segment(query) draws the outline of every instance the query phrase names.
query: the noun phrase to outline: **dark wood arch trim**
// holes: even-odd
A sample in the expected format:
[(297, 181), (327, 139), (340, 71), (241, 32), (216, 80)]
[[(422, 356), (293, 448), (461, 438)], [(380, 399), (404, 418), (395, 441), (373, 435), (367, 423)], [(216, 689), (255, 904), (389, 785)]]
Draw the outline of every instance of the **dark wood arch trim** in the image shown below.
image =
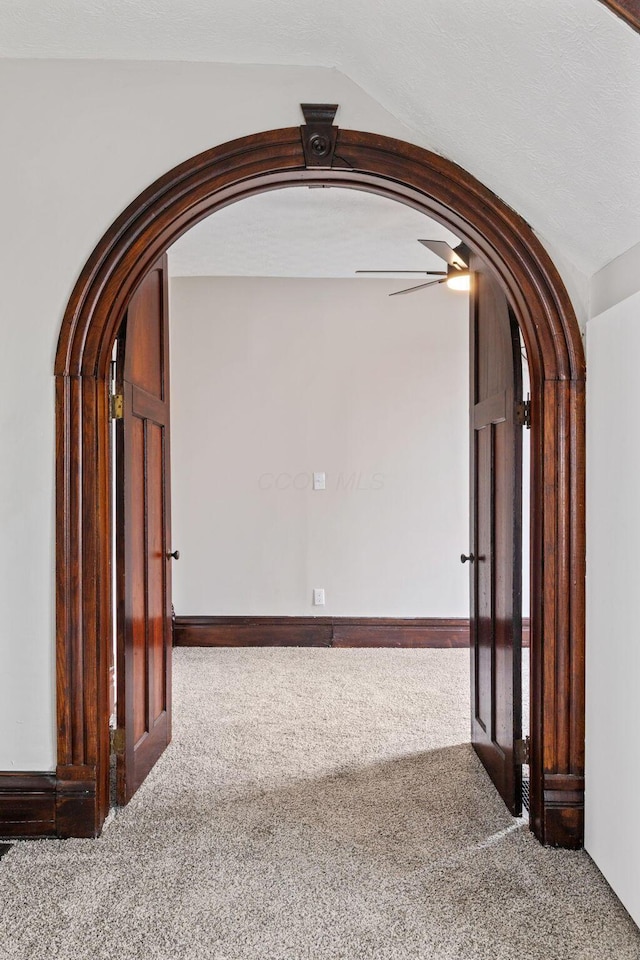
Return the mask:
[(634, 29), (640, 32), (640, 0), (600, 0), (602, 3)]
[(583, 832), (584, 700), (584, 395), (585, 365), (580, 331), (568, 295), (552, 262), (528, 225), (494, 194), (454, 163), (411, 144), (368, 133), (339, 130), (335, 154), (340, 167), (307, 170), (298, 127), (257, 134), (214, 148), (176, 167), (142, 193), (108, 229), (81, 273), (64, 316), (55, 365), (57, 424), (57, 641), (58, 749), (56, 830), (60, 836), (97, 836), (108, 808), (107, 639), (111, 636), (108, 405), (108, 373), (112, 342), (129, 298), (152, 263), (183, 231), (222, 206), (267, 189), (315, 183), (368, 190), (411, 205), (451, 227), (490, 264), (506, 290), (521, 327), (529, 355), (532, 384), (532, 594), (531, 627), (532, 687), (531, 825), (537, 837), (546, 844), (579, 846)]

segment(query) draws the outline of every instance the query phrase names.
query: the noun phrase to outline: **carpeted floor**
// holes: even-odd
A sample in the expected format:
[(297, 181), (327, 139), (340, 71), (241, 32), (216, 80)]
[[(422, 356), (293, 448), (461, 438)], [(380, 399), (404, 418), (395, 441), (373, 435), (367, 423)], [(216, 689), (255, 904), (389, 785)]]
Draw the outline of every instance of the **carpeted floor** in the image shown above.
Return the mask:
[(46, 841), (17, 843), (0, 862), (0, 957), (4, 960), (352, 960), (633, 960), (640, 958), (640, 935), (586, 854), (543, 849), (503, 807), (468, 744), (468, 653), (458, 650), (253, 649), (179, 649), (174, 654), (174, 742), (129, 806), (117, 812), (99, 841)]

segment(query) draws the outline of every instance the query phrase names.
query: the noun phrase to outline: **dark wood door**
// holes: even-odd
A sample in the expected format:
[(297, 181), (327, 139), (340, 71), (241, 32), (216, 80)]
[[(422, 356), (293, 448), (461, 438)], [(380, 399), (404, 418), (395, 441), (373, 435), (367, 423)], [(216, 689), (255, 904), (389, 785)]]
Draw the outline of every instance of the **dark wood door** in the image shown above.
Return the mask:
[(471, 697), (473, 746), (513, 815), (521, 814), (522, 792), (521, 767), (516, 763), (515, 742), (521, 737), (522, 523), (522, 427), (517, 418), (516, 405), (522, 398), (522, 369), (519, 330), (500, 285), (477, 256), (470, 257), (473, 274), (470, 315), (471, 553)]
[(124, 805), (133, 796), (171, 739), (171, 612), (170, 527), (168, 293), (167, 262), (165, 255), (153, 266), (132, 297), (118, 340), (116, 371), (117, 392), (122, 396), (122, 417), (116, 421), (116, 534), (118, 647), (117, 666), (117, 714), (118, 720), (117, 773), (117, 802)]

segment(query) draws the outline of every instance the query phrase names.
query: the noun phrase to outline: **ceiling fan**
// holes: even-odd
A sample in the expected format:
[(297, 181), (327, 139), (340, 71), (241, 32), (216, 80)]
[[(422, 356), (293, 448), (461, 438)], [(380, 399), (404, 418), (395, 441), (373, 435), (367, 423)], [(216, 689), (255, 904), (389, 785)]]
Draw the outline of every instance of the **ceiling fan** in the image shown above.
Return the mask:
[(401, 295), (416, 291), (434, 285), (445, 283), (452, 289), (469, 291), (470, 287), (470, 274), (468, 264), (470, 250), (462, 241), (456, 248), (452, 248), (446, 241), (421, 239), (418, 241), (447, 263), (447, 271), (411, 270), (357, 270), (356, 274), (401, 273), (421, 274), (440, 277), (440, 279), (434, 280), (391, 293), (389, 296)]

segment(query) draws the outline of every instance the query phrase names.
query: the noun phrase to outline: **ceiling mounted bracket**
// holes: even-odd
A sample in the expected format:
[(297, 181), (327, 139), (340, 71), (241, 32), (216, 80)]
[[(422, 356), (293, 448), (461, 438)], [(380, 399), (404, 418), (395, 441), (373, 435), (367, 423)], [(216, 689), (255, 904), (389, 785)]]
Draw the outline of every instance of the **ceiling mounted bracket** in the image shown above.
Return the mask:
[(306, 167), (311, 168), (329, 169), (335, 166), (348, 166), (335, 156), (338, 128), (333, 122), (338, 108), (338, 104), (300, 104), (306, 123), (300, 127)]

